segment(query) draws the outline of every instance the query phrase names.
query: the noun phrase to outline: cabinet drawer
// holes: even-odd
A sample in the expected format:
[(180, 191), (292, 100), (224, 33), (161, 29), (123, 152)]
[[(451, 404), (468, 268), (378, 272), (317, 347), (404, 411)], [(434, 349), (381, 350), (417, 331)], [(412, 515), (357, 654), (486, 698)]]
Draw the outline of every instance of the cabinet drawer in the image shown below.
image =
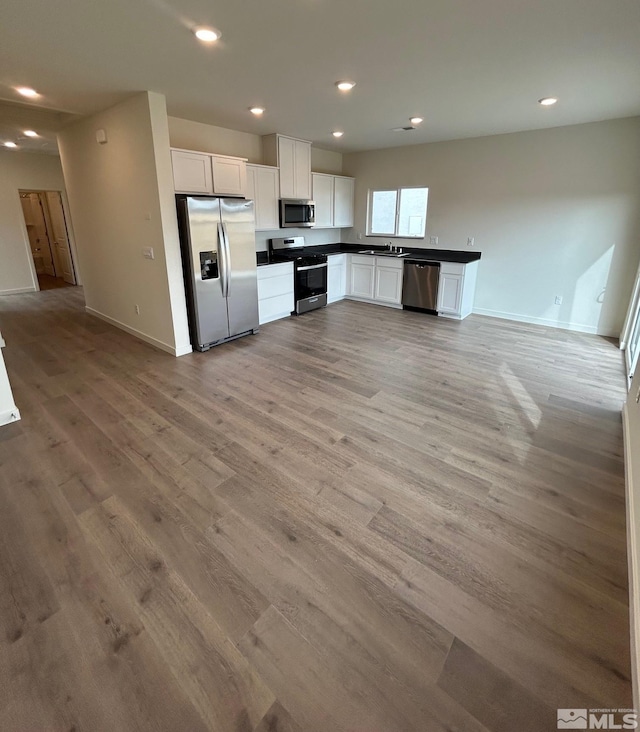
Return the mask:
[(287, 262), (267, 265), (263, 265), (257, 268), (257, 277), (259, 282), (274, 277), (278, 277), (284, 275), (289, 275), (293, 278), (293, 263)]
[(352, 264), (357, 264), (373, 266), (375, 265), (375, 257), (368, 255), (358, 255), (354, 254), (350, 256)]
[(259, 316), (259, 323), (263, 324), (281, 318), (289, 316), (294, 309), (294, 296), (292, 291), (291, 293), (258, 300)]
[(463, 275), (465, 270), (465, 264), (460, 263), (446, 262), (441, 262), (441, 274)]
[(328, 266), (330, 267), (339, 266), (343, 266), (346, 262), (346, 254), (337, 254), (333, 255), (328, 255)]
[(403, 258), (385, 257), (376, 257), (376, 266), (385, 268), (390, 269), (395, 269), (402, 270), (404, 267), (404, 263)]
[(292, 276), (290, 273), (264, 279), (258, 279), (258, 299), (260, 300), (277, 296), (293, 293), (294, 289)]

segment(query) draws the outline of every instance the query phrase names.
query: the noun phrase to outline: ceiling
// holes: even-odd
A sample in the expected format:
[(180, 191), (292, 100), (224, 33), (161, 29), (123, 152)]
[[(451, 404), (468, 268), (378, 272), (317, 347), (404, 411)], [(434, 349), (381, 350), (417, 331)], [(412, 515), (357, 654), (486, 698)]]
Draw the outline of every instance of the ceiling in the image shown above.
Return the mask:
[[(16, 85), (32, 86), (43, 96), (26, 107), (39, 115), (41, 107), (83, 115), (101, 110), (138, 91), (151, 90), (165, 94), (170, 115), (258, 134), (279, 132), (307, 139), (326, 149), (352, 151), (551, 127), (640, 114), (640, 0), (304, 0), (238, 0), (214, 3), (209, 0), (110, 0), (104, 3), (81, 0), (4, 0), (0, 36), (0, 99), (17, 102)], [(35, 129), (39, 118), (20, 117), (14, 105), (0, 105), (0, 142), (26, 124)], [(222, 39), (208, 47), (197, 41), (190, 30), (199, 24), (221, 29)], [(418, 129), (405, 133), (391, 132), (415, 114), (425, 119)], [(336, 91), (335, 80), (354, 79), (358, 85), (348, 95)], [(68, 118), (44, 117), (41, 128), (51, 133)], [(536, 100), (549, 95), (560, 98), (556, 106), (543, 109)], [(247, 109), (256, 104), (268, 109), (261, 120), (253, 117)], [(330, 134), (336, 128), (345, 131), (339, 142)]]

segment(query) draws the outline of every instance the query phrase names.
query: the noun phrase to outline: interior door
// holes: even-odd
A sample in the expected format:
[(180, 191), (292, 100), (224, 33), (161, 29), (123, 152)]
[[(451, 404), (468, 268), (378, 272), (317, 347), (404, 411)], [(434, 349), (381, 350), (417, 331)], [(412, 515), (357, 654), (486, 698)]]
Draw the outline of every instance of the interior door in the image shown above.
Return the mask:
[(38, 274), (45, 274), (55, 277), (56, 275), (44, 214), (38, 193), (21, 194), (21, 201), (35, 267)]
[(259, 325), (257, 288), (257, 272), (254, 225), (254, 202), (241, 199), (220, 199), (223, 230), (229, 263), (229, 275), (227, 296), (228, 318), (230, 336), (257, 329)]
[(195, 346), (201, 348), (228, 337), (229, 331), (225, 293), (227, 286), (227, 261), (221, 235), (220, 199), (195, 197), (188, 197), (179, 200), (182, 238), (188, 238), (188, 247), (191, 281), (191, 313), (197, 342)]
[(46, 197), (51, 223), (51, 232), (52, 244), (56, 251), (58, 256), (57, 258), (60, 265), (58, 275), (62, 277), (67, 283), (75, 285), (76, 281), (68, 234), (61, 196), (59, 192), (55, 191), (47, 191)]

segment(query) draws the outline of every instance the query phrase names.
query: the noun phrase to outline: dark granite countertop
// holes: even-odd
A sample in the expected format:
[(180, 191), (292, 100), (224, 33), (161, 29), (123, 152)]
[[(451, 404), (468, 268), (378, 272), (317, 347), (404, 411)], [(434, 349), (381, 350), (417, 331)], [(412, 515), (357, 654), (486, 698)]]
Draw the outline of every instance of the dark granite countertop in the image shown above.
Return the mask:
[[(401, 257), (402, 261), (417, 262), (427, 261), (450, 262), (467, 264), (481, 259), (481, 252), (476, 251), (470, 252), (464, 251), (409, 247), (403, 247), (403, 252), (410, 252), (408, 256)], [(381, 246), (369, 245), (365, 243), (357, 244), (335, 243), (305, 247), (303, 254), (323, 253), (328, 255), (333, 254), (351, 253), (355, 254), (364, 251), (385, 252), (386, 248)], [(257, 262), (258, 266), (270, 264), (268, 251), (257, 252)]]

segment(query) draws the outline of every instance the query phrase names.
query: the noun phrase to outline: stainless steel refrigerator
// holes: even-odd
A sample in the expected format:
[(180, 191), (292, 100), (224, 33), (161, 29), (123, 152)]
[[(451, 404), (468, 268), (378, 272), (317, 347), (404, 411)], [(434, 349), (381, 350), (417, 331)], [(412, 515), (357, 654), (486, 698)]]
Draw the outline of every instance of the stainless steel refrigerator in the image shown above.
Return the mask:
[(241, 199), (177, 195), (176, 199), (187, 300), (191, 340), (194, 349), (205, 351), (213, 346), (244, 335), (257, 332), (259, 328), (254, 218), (254, 202)]

